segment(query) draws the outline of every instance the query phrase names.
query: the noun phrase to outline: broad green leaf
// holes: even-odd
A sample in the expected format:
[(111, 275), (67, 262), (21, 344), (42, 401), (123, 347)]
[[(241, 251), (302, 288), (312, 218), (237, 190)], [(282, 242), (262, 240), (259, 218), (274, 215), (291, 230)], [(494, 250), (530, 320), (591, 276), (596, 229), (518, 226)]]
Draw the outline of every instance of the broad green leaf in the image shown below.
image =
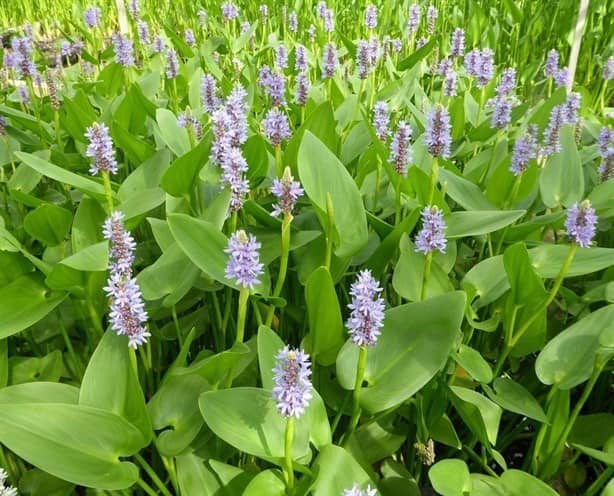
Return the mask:
[(592, 448), (587, 447), (579, 444), (573, 444), (573, 447), (585, 454), (610, 466), (614, 466), (614, 453), (599, 450)]
[(108, 241), (104, 241), (86, 247), (78, 252), (68, 257), (61, 261), (62, 264), (74, 269), (82, 271), (106, 271), (108, 267)]
[(67, 496), (74, 493), (74, 485), (66, 481), (64, 481), (38, 469), (32, 469), (23, 474), (19, 481), (19, 486), (20, 494), (24, 496)]
[(468, 467), (464, 461), (456, 459), (447, 459), (436, 463), (428, 470), (428, 476), (434, 489), (443, 496), (468, 496), (471, 492), (472, 484)]
[(579, 416), (576, 420), (568, 438), (569, 442), (579, 444), (591, 448), (598, 448), (604, 446), (607, 440), (614, 437), (614, 413), (607, 413), (597, 413)]
[(448, 416), (444, 414), (430, 426), (429, 431), (430, 436), (436, 441), (457, 449), (461, 449), (462, 445), (454, 426)]
[(560, 443), (559, 440), (566, 428), (567, 423), (569, 419), (570, 405), (570, 390), (553, 388), (549, 394), (546, 407), (546, 414), (548, 419), (548, 423), (541, 426), (537, 434), (541, 441), (537, 451), (534, 455), (533, 468), (541, 476), (548, 477), (556, 473), (560, 465), (565, 447), (564, 443)]
[(294, 169), (297, 164), (297, 158), (299, 154), (299, 149), (306, 133), (311, 133), (325, 145), (331, 153), (336, 153), (338, 139), (336, 129), (336, 124), (334, 112), (331, 102), (325, 101), (316, 108), (299, 128), (287, 145), (284, 154), (284, 163), (288, 164)]
[(457, 203), (467, 210), (494, 211), (495, 207), (484, 195), (478, 186), (470, 181), (446, 169), (439, 169), (439, 180), (441, 184), (445, 186), (447, 194)]
[(500, 477), (500, 481), (506, 496), (557, 496), (557, 492), (539, 479), (523, 471), (513, 469), (504, 472)]
[(66, 298), (67, 294), (49, 290), (42, 282), (40, 275), (23, 275), (0, 289), (0, 325), (0, 339), (13, 335), (25, 329), (39, 321), (54, 309)]
[(62, 383), (52, 382), (31, 382), (22, 384), (8, 387), (0, 389), (0, 404), (4, 404), (8, 403), (12, 404), (29, 403), (53, 403), (78, 404), (79, 388)]
[(494, 380), (494, 392), (489, 388), (485, 390), (490, 399), (506, 410), (534, 419), (542, 423), (547, 423), (547, 418), (545, 412), (532, 394), (521, 385), (511, 379), (502, 377)]
[(64, 368), (61, 351), (57, 349), (41, 357), (26, 357), (14, 356), (9, 359), (9, 382), (14, 385), (28, 382), (41, 381), (58, 382), (61, 376)]
[(610, 304), (595, 311), (566, 329), (549, 341), (539, 355), (535, 363), (535, 369), (537, 376), (542, 383), (549, 385), (555, 384), (559, 389), (570, 389), (587, 380), (592, 374), (596, 356), (600, 346), (599, 340), (602, 333), (611, 327), (614, 320), (614, 304)]
[(196, 147), (173, 161), (162, 177), (160, 185), (168, 193), (177, 197), (181, 197), (187, 194), (192, 190), (194, 183), (198, 176), (200, 170), (205, 164), (209, 155), (210, 145), (210, 135), (207, 135)]
[(138, 478), (138, 468), (130, 462), (121, 461), (120, 457), (129, 456), (139, 451), (144, 445), (142, 434), (131, 423), (116, 415), (101, 409), (79, 405), (56, 403), (20, 403), (16, 404), (4, 404), (0, 418), (0, 442), (23, 459), (42, 470), (67, 481), (88, 487), (110, 490), (124, 489), (132, 486)]
[(487, 384), (491, 382), (493, 377), (492, 371), (489, 365), (478, 351), (466, 345), (461, 344), (458, 351), (452, 355), (456, 362), (472, 377), (479, 382)]
[(496, 231), (512, 223), (521, 217), (525, 212), (524, 210), (502, 211), (493, 210), (495, 211), (479, 210), (481, 211), (454, 212), (444, 217), (447, 226), (446, 237), (449, 239), (460, 238), (470, 236), (476, 236)]
[(242, 496), (260, 496), (265, 494), (268, 496), (286, 496), (286, 485), (283, 476), (279, 471), (270, 469), (261, 472), (255, 477), (251, 481), (245, 489)]
[(156, 119), (161, 139), (176, 156), (180, 157), (186, 154), (190, 149), (189, 139), (187, 129), (180, 127), (177, 123), (177, 117), (170, 110), (163, 108), (158, 108), (156, 111)]
[(481, 394), (469, 389), (461, 387), (451, 386), (453, 394), (450, 398), (457, 411), (463, 420), (477, 437), (484, 443), (490, 442), (493, 446), (496, 444), (500, 420), (502, 412), (501, 408)]
[(78, 404), (102, 409), (123, 417), (139, 429), (145, 441), (149, 441), (152, 433), (151, 423), (146, 410), (144, 394), (141, 388), (137, 374), (137, 364), (134, 350), (128, 346), (128, 336), (118, 336), (114, 331), (106, 331), (103, 336), (89, 362), (82, 381)]
[(425, 45), (418, 49), (408, 57), (400, 61), (397, 65), (397, 69), (400, 71), (404, 71), (410, 69), (417, 63), (422, 60), (433, 51), (434, 48), (439, 45), (440, 40), (441, 36), (437, 35), (432, 37)]
[(358, 463), (346, 450), (341, 447), (333, 445), (329, 445), (320, 452), (313, 465), (313, 471), (318, 475), (311, 488), (313, 496), (333, 496), (343, 494), (344, 489), (351, 489), (356, 483), (363, 491), (369, 484), (373, 489), (375, 486), (369, 476)]
[(177, 475), (181, 496), (241, 496), (252, 476), (239, 468), (216, 461), (212, 459), (206, 461), (193, 453), (185, 453), (176, 457)]
[(301, 143), (298, 155), (298, 166), (300, 178), (306, 193), (321, 212), (327, 212), (327, 195), (331, 198), (334, 211), (334, 217), (335, 229), (338, 235), (335, 254), (340, 257), (350, 256), (356, 253), (366, 245), (368, 236), (367, 229), (366, 217), (360, 193), (354, 181), (343, 165), (331, 151), (318, 139), (310, 132), (306, 132)]
[(70, 230), (73, 217), (70, 211), (53, 204), (45, 203), (34, 210), (28, 213), (24, 219), (24, 228), (29, 235), (49, 246), (57, 246), (66, 238)]
[[(392, 407), (406, 400), (418, 391), (445, 365), (457, 335), (464, 313), (465, 297), (464, 292), (453, 292), (421, 302), (402, 305), (390, 309), (385, 312), (384, 326), (376, 347), (369, 349), (365, 374), (367, 386), (363, 387), (361, 394), (361, 406), (370, 413), (375, 413)], [(348, 340), (337, 357), (337, 373), (340, 384), (346, 389), (353, 389), (358, 357), (358, 347)]]
[(344, 342), (344, 328), (341, 311), (332, 278), (326, 267), (320, 267), (310, 275), (305, 288), (305, 300), (308, 312), (309, 332), (307, 339), (307, 348), (312, 356), (314, 361), (322, 365), (330, 365), (335, 363), (336, 357)]

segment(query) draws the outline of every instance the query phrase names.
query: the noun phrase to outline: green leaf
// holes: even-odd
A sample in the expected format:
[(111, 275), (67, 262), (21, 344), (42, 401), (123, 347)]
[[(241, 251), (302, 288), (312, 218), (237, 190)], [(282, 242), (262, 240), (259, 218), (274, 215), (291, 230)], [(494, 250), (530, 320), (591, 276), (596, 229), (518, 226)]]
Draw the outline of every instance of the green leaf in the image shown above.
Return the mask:
[(156, 112), (156, 119), (161, 139), (176, 156), (180, 157), (186, 154), (190, 149), (189, 139), (187, 130), (178, 126), (176, 116), (170, 110), (162, 108), (158, 108)]
[(533, 476), (525, 472), (518, 470), (507, 470), (500, 476), (500, 481), (506, 496), (557, 496), (557, 492), (540, 480)]
[(554, 208), (561, 205), (568, 207), (582, 199), (584, 195), (584, 175), (580, 158), (575, 141), (574, 126), (564, 125), (561, 131), (560, 139), (562, 148), (561, 152), (550, 155), (546, 161), (540, 176), (540, 187), (541, 199), (547, 207)]
[(201, 496), (205, 495), (226, 496), (238, 496), (242, 495), (252, 476), (248, 473), (236, 467), (222, 463), (212, 459), (206, 461), (193, 453), (185, 453), (176, 458), (178, 482), (182, 496)]
[(481, 211), (454, 212), (444, 217), (447, 226), (446, 237), (449, 239), (460, 238), (470, 236), (476, 236), (496, 231), (512, 223), (525, 214), (525, 210), (501, 211), (493, 211), (479, 210)]
[(323, 212), (327, 212), (327, 195), (329, 195), (333, 203), (335, 228), (339, 237), (336, 243), (336, 255), (340, 257), (350, 256), (356, 253), (366, 245), (368, 237), (366, 217), (360, 193), (354, 181), (343, 165), (331, 151), (318, 139), (310, 132), (306, 132), (301, 143), (298, 156), (298, 166), (300, 178), (307, 194), (313, 203)]
[(439, 180), (442, 185), (445, 185), (446, 193), (457, 203), (467, 210), (479, 210), (490, 211), (495, 210), (495, 206), (486, 198), (478, 186), (459, 175), (446, 169), (439, 169)]
[(594, 414), (582, 415), (577, 418), (570, 433), (568, 440), (569, 442), (583, 445), (590, 448), (598, 448), (604, 446), (608, 439), (614, 438), (614, 413), (596, 413)]
[(108, 241), (104, 241), (89, 246), (74, 254), (64, 259), (60, 263), (74, 269), (82, 271), (106, 271), (108, 267)]
[(192, 189), (200, 170), (204, 165), (209, 154), (210, 146), (210, 134), (193, 149), (173, 161), (162, 177), (161, 182), (161, 187), (168, 193), (177, 197), (181, 197), (189, 193)]
[(508, 378), (497, 378), (494, 382), (494, 393), (489, 387), (485, 390), (490, 399), (506, 410), (534, 419), (542, 423), (547, 423), (547, 416), (541, 406), (530, 392), (526, 390), (523, 386)]
[(10, 404), (33, 403), (51, 403), (78, 404), (79, 388), (62, 383), (52, 382), (31, 382), (18, 385), (11, 386), (0, 389), (0, 404), (10, 403)]
[(333, 445), (329, 445), (320, 452), (313, 465), (313, 472), (318, 475), (311, 488), (313, 496), (332, 496), (342, 494), (345, 489), (351, 489), (356, 483), (361, 489), (365, 489), (368, 484), (375, 487), (369, 476), (352, 456), (344, 449), (338, 446)]
[(27, 496), (67, 496), (74, 493), (74, 485), (70, 483), (57, 478), (38, 469), (32, 469), (23, 474), (19, 481), (19, 486), (20, 494)]
[(29, 235), (49, 246), (57, 246), (68, 236), (72, 222), (72, 215), (70, 211), (53, 204), (45, 203), (34, 210), (28, 213), (24, 219), (24, 228)]
[(286, 485), (282, 475), (279, 471), (270, 469), (261, 472), (250, 482), (243, 493), (243, 496), (260, 496), (265, 494), (268, 496), (286, 496)]
[(472, 484), (468, 467), (464, 461), (455, 459), (447, 459), (436, 463), (429, 469), (428, 473), (429, 479), (435, 490), (443, 496), (468, 496), (471, 492)]
[(89, 362), (82, 381), (79, 399), (79, 404), (109, 411), (124, 418), (141, 431), (144, 446), (150, 440), (152, 431), (151, 423), (146, 410), (144, 395), (136, 373), (137, 364), (134, 349), (128, 347), (128, 336), (119, 336), (113, 331), (106, 331), (103, 336)]
[(457, 449), (461, 449), (462, 445), (454, 426), (448, 416), (444, 414), (430, 426), (429, 433), (433, 440)]
[(614, 319), (614, 304), (610, 304), (595, 311), (566, 329), (548, 342), (537, 358), (535, 365), (535, 369), (537, 376), (542, 383), (549, 385), (555, 384), (557, 388), (566, 390), (574, 387), (587, 380), (592, 374), (596, 356), (600, 348), (600, 335), (610, 328)]
[(62, 128), (67, 131), (70, 136), (76, 141), (86, 143), (85, 133), (88, 127), (90, 127), (97, 117), (95, 112), (91, 105), (87, 96), (82, 89), (77, 90), (72, 99), (67, 95), (63, 95), (62, 104), (60, 112), (60, 121)]
[[(457, 335), (464, 313), (465, 293), (456, 291), (421, 302), (402, 305), (390, 309), (385, 312), (384, 326), (376, 347), (369, 350), (365, 375), (367, 386), (362, 388), (361, 397), (361, 406), (370, 413), (376, 413), (392, 407), (406, 400), (418, 391), (445, 365)], [(337, 357), (337, 372), (340, 385), (346, 389), (353, 389), (358, 357), (358, 347), (348, 340)]]
[(57, 477), (79, 485), (109, 490), (124, 489), (132, 486), (138, 478), (138, 468), (131, 463), (120, 461), (120, 457), (130, 456), (143, 447), (143, 436), (132, 424), (120, 417), (104, 410), (80, 405), (57, 403), (36, 403), (7, 403), (3, 405), (0, 420), (0, 440), (6, 447), (31, 464)]
[(450, 398), (455, 408), (463, 420), (477, 437), (485, 444), (489, 442), (494, 446), (496, 443), (500, 420), (502, 412), (500, 407), (482, 395), (472, 390), (462, 387), (450, 386), (453, 393)]
[(0, 339), (13, 335), (29, 327), (39, 321), (54, 309), (66, 298), (67, 294), (51, 291), (42, 283), (40, 275), (25, 275), (19, 277), (9, 284), (0, 289), (0, 325)]
[(579, 444), (573, 444), (573, 447), (585, 454), (610, 466), (614, 466), (614, 453), (599, 450), (592, 448), (587, 447)]
[(478, 351), (466, 345), (461, 344), (458, 352), (452, 355), (456, 362), (473, 377), (476, 381), (486, 384), (490, 383), (492, 381), (493, 375), (491, 368), (484, 358), (482, 357)]
[(332, 277), (326, 267), (319, 267), (309, 276), (305, 289), (305, 299), (308, 313), (309, 331), (306, 347), (310, 352), (314, 361), (322, 365), (330, 365), (335, 363), (336, 357), (344, 342), (344, 329), (341, 311), (337, 297)]
[(431, 38), (425, 45), (418, 49), (408, 57), (400, 61), (397, 65), (397, 71), (404, 71), (413, 67), (417, 63), (423, 59), (432, 52), (434, 48), (440, 44), (441, 35), (436, 35)]
[(64, 367), (61, 350), (55, 350), (50, 353), (42, 357), (26, 357), (14, 356), (9, 359), (9, 381), (12, 385), (35, 381), (42, 381), (57, 382), (62, 374)]
[(19, 160), (36, 171), (56, 181), (72, 186), (81, 191), (97, 199), (105, 199), (105, 194), (104, 187), (100, 184), (90, 179), (81, 176), (57, 166), (32, 154), (21, 152), (16, 152), (15, 154)]

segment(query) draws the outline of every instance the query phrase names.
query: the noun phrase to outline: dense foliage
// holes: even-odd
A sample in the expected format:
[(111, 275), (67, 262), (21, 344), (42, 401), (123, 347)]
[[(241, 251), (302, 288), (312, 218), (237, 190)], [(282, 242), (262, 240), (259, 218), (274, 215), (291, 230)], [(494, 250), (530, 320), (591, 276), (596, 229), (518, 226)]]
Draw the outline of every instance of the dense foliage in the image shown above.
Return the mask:
[(391, 2), (208, 3), (206, 12), (197, 2), (119, 1), (88, 5), (69, 2), (14, 2), (0, 13), (3, 38), (0, 100), (0, 496), (89, 494), (389, 496), (404, 495), (483, 496), (614, 495), (614, 403), (611, 398), (614, 346), (614, 171), (612, 2), (575, 2), (483, 1)]

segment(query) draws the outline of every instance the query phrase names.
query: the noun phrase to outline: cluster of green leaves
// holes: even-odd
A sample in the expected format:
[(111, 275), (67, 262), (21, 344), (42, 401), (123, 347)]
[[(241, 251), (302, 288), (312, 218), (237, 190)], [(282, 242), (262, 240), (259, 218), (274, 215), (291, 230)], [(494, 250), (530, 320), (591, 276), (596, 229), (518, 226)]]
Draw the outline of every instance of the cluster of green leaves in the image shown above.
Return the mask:
[[(297, 4), (300, 30), (292, 34), (280, 21), (281, 15), (271, 5), (269, 23), (261, 26), (257, 3), (244, 6), (240, 19), (254, 21), (246, 35), (211, 9), (205, 29), (198, 24), (196, 3), (142, 3), (143, 15), (181, 54), (180, 75), (172, 81), (165, 77), (165, 56), (138, 44), (139, 68), (126, 69), (114, 62), (112, 48), (101, 50), (102, 31), (84, 31), (81, 6), (62, 10), (53, 16), (67, 23), (62, 36), (84, 37), (87, 45), (79, 62), (62, 68), (59, 111), (45, 92), (34, 92), (30, 105), (21, 103), (15, 86), (1, 91), (0, 113), (8, 122), (0, 140), (0, 464), (23, 495), (67, 495), (80, 486), (117, 494), (337, 495), (355, 485), (376, 487), (381, 495), (417, 494), (427, 486), (443, 496), (521, 495), (614, 494), (614, 419), (611, 389), (614, 307), (614, 180), (599, 182), (597, 137), (607, 111), (601, 104), (613, 89), (594, 77), (595, 64), (602, 66), (609, 28), (600, 16), (608, 6), (593, 1), (575, 87), (583, 95), (580, 129), (562, 128), (562, 152), (535, 163), (517, 179), (509, 172), (513, 144), (526, 123), (536, 124), (542, 134), (553, 107), (565, 101), (565, 89), (549, 91), (541, 78), (546, 48), (565, 48), (577, 7), (560, 2), (553, 8), (541, 2), (441, 2), (436, 36), (416, 52), (404, 32), (409, 6), (381, 5), (378, 33), (403, 36), (404, 49), (381, 62), (365, 84), (355, 74), (356, 40), (368, 36), (362, 22), (364, 7), (332, 2), (338, 21), (336, 32), (324, 34), (314, 10)], [(208, 160), (214, 134), (199, 91), (202, 75), (213, 74), (225, 95), (238, 82), (248, 91), (250, 135), (243, 148), (252, 192), (234, 221), (228, 214), (230, 194), (220, 186), (220, 169)], [(483, 103), (495, 93), (495, 79), (481, 92), (462, 76), (457, 97), (443, 98), (440, 79), (429, 69), (447, 50), (451, 30), (465, 25), (468, 46), (492, 46), (499, 66), (517, 65), (523, 102), (515, 109), (509, 130), (495, 132)], [(148, 307), (150, 341), (136, 353), (108, 327), (107, 275), (108, 247), (101, 230), (110, 203), (124, 214), (126, 225), (138, 242), (134, 272)], [(292, 102), (284, 109), (293, 125), (292, 136), (276, 153), (261, 133), (260, 122), (270, 105), (258, 85), (258, 68), (272, 61), (275, 47), (284, 42), (292, 60), (297, 42), (308, 48), (312, 88), (304, 109)], [(387, 309), (381, 336), (367, 356), (359, 398), (360, 420), (355, 430), (349, 425), (360, 353), (345, 331), (350, 284), (365, 267), (381, 282)], [(285, 443), (286, 419), (280, 416), (271, 394), (276, 353), (286, 344), (306, 349), (313, 363), (313, 400), (296, 424), (290, 450)], [(226, 246), (234, 222), (257, 237), (265, 273), (248, 300), (245, 342), (235, 343), (238, 286), (226, 278)], [(406, 178), (397, 176), (371, 124), (372, 104), (382, 99), (393, 109), (393, 121), (407, 120), (414, 131), (413, 159)], [(290, 225), (289, 270), (280, 294), (272, 295), (284, 254), (284, 222), (270, 215), (276, 160), (289, 167), (305, 190)], [(94, 121), (108, 124), (121, 167), (108, 192), (100, 178), (88, 175), (85, 131)], [(437, 175), (423, 138), (427, 110), (440, 100), (451, 111), (453, 145), (450, 159), (439, 159)], [(575, 250), (563, 233), (564, 209), (588, 197), (600, 218), (596, 246)], [(445, 212), (447, 251), (428, 257), (416, 251), (413, 240), (429, 197)], [(341, 67), (331, 82), (321, 81), (322, 45), (333, 40), (340, 50)], [(177, 124), (178, 113), (187, 107), (205, 128), (202, 139)], [(33, 18), (24, 1), (3, 13), (9, 19)], [(287, 457), (297, 475), (297, 487), (287, 491)], [(196, 32), (198, 44), (190, 48), (181, 37), (188, 25)], [(432, 443), (437, 462), (428, 469), (423, 463)], [(306, 26), (318, 25), (316, 41), (309, 41)], [(114, 5), (108, 5), (107, 29), (114, 21)], [(153, 18), (166, 12), (168, 22), (160, 27)], [(86, 62), (94, 65), (92, 76), (81, 73)], [(295, 75), (291, 68), (285, 72), (292, 89)]]

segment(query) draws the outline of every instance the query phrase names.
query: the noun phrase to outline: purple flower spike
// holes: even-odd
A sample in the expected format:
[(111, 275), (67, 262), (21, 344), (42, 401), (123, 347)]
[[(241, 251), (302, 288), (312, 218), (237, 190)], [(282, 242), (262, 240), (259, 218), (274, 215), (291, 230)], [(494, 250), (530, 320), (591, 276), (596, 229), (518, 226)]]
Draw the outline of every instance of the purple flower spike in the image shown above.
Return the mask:
[(568, 209), (565, 224), (567, 230), (567, 234), (572, 240), (582, 248), (589, 247), (595, 235), (598, 218), (595, 214), (594, 208), (592, 208), (589, 200), (585, 200), (578, 205), (577, 203)]
[(18, 94), (20, 98), (20, 100), (24, 105), (28, 105), (30, 102), (30, 93), (28, 88), (25, 84), (21, 84), (17, 89)]
[(156, 53), (160, 53), (164, 52), (165, 48), (164, 42), (163, 38), (159, 35), (157, 35), (154, 40), (153, 47), (154, 52)]
[(205, 109), (207, 113), (212, 114), (218, 108), (221, 103), (217, 95), (217, 84), (215, 78), (211, 75), (207, 74), (202, 77), (201, 82), (200, 91), (201, 89), (201, 98)]
[(488, 84), (494, 75), (494, 53), (492, 49), (486, 48), (480, 52), (480, 62), (477, 69), (477, 81), (476, 85), (478, 88), (482, 88)]
[(268, 111), (263, 121), (264, 133), (274, 147), (281, 144), (282, 141), (288, 139), (291, 135), (291, 133), (287, 117), (285, 114), (275, 107)]
[(477, 76), (479, 68), (481, 61), (481, 53), (478, 49), (474, 49), (465, 54), (464, 63), (465, 69), (468, 75), (473, 76)]
[(263, 25), (266, 25), (268, 18), (268, 7), (266, 4), (262, 4), (259, 6), (259, 10), (261, 15), (261, 21)]
[(178, 75), (179, 69), (179, 65), (177, 53), (174, 48), (169, 48), (166, 54), (167, 58), (166, 71), (166, 75), (168, 79), (175, 79)]
[(231, 2), (225, 2), (221, 7), (223, 19), (227, 22), (233, 20), (237, 18), (239, 14), (239, 9), (236, 5)]
[(22, 37), (14, 37), (11, 41), (11, 47), (13, 51), (9, 66), (13, 67), (16, 71), (18, 76), (25, 78), (30, 77), (34, 78), (38, 76), (38, 71), (32, 57), (33, 49), (32, 38), (27, 36)]
[(334, 12), (330, 9), (326, 9), (326, 11), (324, 15), (324, 24), (323, 28), (326, 33), (330, 33), (334, 32), (335, 27), (334, 18)]
[(306, 105), (309, 91), (310, 87), (310, 82), (308, 76), (304, 73), (299, 73), (296, 79), (297, 83), (295, 98), (296, 103), (301, 106)]
[(355, 282), (351, 285), (350, 294), (352, 297), (352, 301), (347, 307), (352, 311), (346, 323), (352, 342), (359, 346), (374, 346), (380, 334), (380, 330), (383, 326), (385, 304), (383, 299), (379, 296), (382, 290), (378, 283), (372, 276), (370, 270), (366, 269), (359, 273)]
[(580, 110), (581, 97), (580, 93), (570, 93), (567, 98), (563, 105), (563, 116), (565, 123), (574, 125), (578, 123), (579, 119), (578, 111)]
[(358, 74), (359, 78), (363, 80), (367, 78), (369, 74), (371, 69), (370, 56), (370, 46), (368, 41), (364, 40), (359, 40), (358, 43), (356, 56), (357, 60)]
[(560, 133), (562, 126), (565, 122), (563, 105), (557, 105), (552, 110), (550, 116), (549, 123), (544, 133), (544, 145), (541, 152), (545, 155), (550, 155), (561, 151), (560, 137)]
[(420, 19), (421, 9), (418, 3), (411, 4), (408, 22), (408, 30), (410, 35), (414, 35), (417, 33), (420, 23)]
[(547, 55), (545, 66), (545, 73), (546, 77), (554, 78), (558, 70), (559, 62), (559, 54), (557, 50), (551, 49)]
[(362, 491), (358, 485), (359, 484), (355, 484), (351, 489), (345, 489), (342, 496), (377, 496), (377, 490), (373, 488), (369, 485)]
[(234, 212), (241, 209), (245, 198), (250, 191), (249, 182), (243, 175), (248, 169), (248, 165), (239, 148), (232, 146), (223, 150), (221, 161), (222, 175), (221, 179), (224, 184), (231, 192), (230, 210)]
[(380, 141), (385, 143), (390, 133), (389, 127), (390, 121), (390, 116), (388, 107), (387, 103), (383, 101), (379, 101), (374, 105), (373, 125), (376, 134)]
[(410, 126), (404, 121), (398, 123), (397, 131), (393, 137), (390, 147), (390, 157), (395, 169), (396, 173), (404, 177), (407, 175), (407, 167), (412, 159), (412, 150), (410, 146), (410, 141), (412, 133)]
[(311, 371), (311, 365), (309, 357), (303, 350), (297, 349), (293, 349), (286, 345), (276, 356), (276, 365), (272, 370), (274, 374), (274, 387), (272, 391), (273, 397), (277, 403), (277, 408), (281, 416), (288, 418), (289, 417), (300, 418), (307, 408), (312, 397), (312, 386), (310, 381)]
[(138, 18), (140, 14), (140, 8), (138, 0), (130, 0), (128, 7), (128, 10), (131, 15), (134, 19)]
[(371, 5), (367, 5), (365, 13), (365, 25), (368, 29), (372, 30), (377, 27), (378, 17), (378, 11), (375, 5), (369, 4)]
[(86, 24), (89, 28), (94, 28), (99, 26), (102, 15), (101, 9), (97, 7), (88, 7), (84, 12), (84, 20)]
[(316, 8), (317, 14), (323, 20), (326, 14), (327, 6), (325, 1), (319, 1)]
[(276, 65), (278, 69), (282, 70), (288, 68), (288, 52), (287, 48), (284, 44), (280, 44), (277, 48), (275, 52)]
[(569, 69), (566, 67), (563, 68), (559, 69), (555, 72), (554, 78), (555, 84), (558, 87), (563, 87), (567, 85), (569, 81), (570, 77)]
[(130, 67), (135, 65), (134, 53), (132, 40), (128, 38), (121, 34), (114, 34), (112, 37), (112, 41), (114, 46), (115, 56), (115, 62), (125, 67)]
[(457, 92), (457, 75), (456, 71), (452, 70), (448, 70), (444, 76), (443, 91), (444, 96), (456, 96)]
[(491, 117), (491, 128), (502, 129), (507, 127), (511, 120), (512, 103), (511, 99), (505, 96), (498, 96), (488, 101), (488, 106), (494, 108)]
[(436, 21), (438, 17), (438, 10), (433, 5), (429, 5), (426, 16), (427, 16), (427, 33), (430, 35), (434, 34)]
[(302, 73), (308, 71), (308, 61), (306, 48), (303, 45), (297, 44), (295, 48), (295, 69), (298, 73)]
[(289, 167), (286, 166), (282, 179), (275, 178), (272, 185), (271, 190), (272, 194), (276, 196), (279, 202), (278, 204), (273, 205), (273, 212), (270, 214), (275, 217), (282, 215), (291, 215), (298, 199), (303, 195), (304, 191), (299, 182), (294, 180)]
[(96, 175), (100, 171), (104, 171), (113, 174), (117, 173), (118, 168), (113, 147), (113, 143), (110, 136), (108, 127), (103, 123), (95, 123), (86, 130), (85, 137), (90, 141), (86, 151), (86, 155), (94, 160), (90, 167), (89, 171), (91, 175)]
[(446, 158), (450, 155), (451, 137), (451, 133), (450, 117), (448, 111), (444, 107), (440, 106), (430, 110), (427, 116), (427, 126), (425, 132), (425, 142), (430, 153), (435, 157), (442, 157)]
[(230, 255), (225, 272), (225, 277), (234, 281), (239, 285), (245, 288), (253, 289), (254, 286), (259, 283), (259, 276), (263, 274), (263, 265), (259, 261), (259, 250), (261, 245), (252, 234), (248, 234), (243, 230), (238, 230), (229, 238), (228, 247), (223, 251)]
[(514, 90), (516, 86), (516, 70), (513, 68), (506, 68), (502, 73), (500, 82), (496, 89), (497, 94), (501, 96), (505, 96), (511, 94)]
[(518, 139), (515, 143), (511, 161), (510, 171), (517, 176), (523, 173), (527, 168), (531, 160), (537, 158), (537, 128), (535, 125), (531, 125), (525, 134)]
[(599, 172), (601, 176), (602, 181), (606, 181), (614, 178), (614, 129), (606, 126), (601, 129), (598, 139), (598, 145), (601, 157), (602, 157), (602, 162), (599, 168)]
[(447, 242), (444, 232), (446, 227), (443, 217), (443, 212), (436, 206), (427, 206), (422, 210), (421, 214), (423, 226), (416, 237), (415, 241), (416, 247), (416, 251), (428, 254), (436, 250), (445, 253)]
[(607, 81), (614, 79), (614, 56), (610, 56), (604, 65), (603, 72), (603, 79)]
[(104, 223), (103, 228), (103, 235), (105, 239), (111, 242), (109, 253), (109, 268), (113, 273), (128, 277), (131, 275), (132, 265), (134, 262), (134, 252), (136, 248), (136, 244), (131, 234), (124, 229), (123, 222), (124, 216), (121, 211), (114, 211), (111, 215)]
[(338, 65), (338, 58), (337, 51), (335, 45), (331, 43), (327, 43), (324, 48), (323, 63), (323, 70), (322, 77), (325, 79), (333, 78), (337, 69)]
[(186, 29), (184, 33), (184, 39), (186, 43), (190, 46), (194, 46), (196, 43), (196, 41), (194, 33), (191, 29)]
[(295, 33), (297, 33), (298, 29), (298, 19), (296, 11), (292, 11), (289, 16), (288, 24), (288, 28), (290, 32)]
[(137, 24), (137, 31), (141, 44), (146, 45), (148, 44), (150, 40), (149, 27), (147, 22), (142, 20), (140, 20)]
[(452, 34), (451, 45), (451, 57), (462, 57), (464, 53), (465, 45), (465, 31), (461, 28), (456, 28)]

